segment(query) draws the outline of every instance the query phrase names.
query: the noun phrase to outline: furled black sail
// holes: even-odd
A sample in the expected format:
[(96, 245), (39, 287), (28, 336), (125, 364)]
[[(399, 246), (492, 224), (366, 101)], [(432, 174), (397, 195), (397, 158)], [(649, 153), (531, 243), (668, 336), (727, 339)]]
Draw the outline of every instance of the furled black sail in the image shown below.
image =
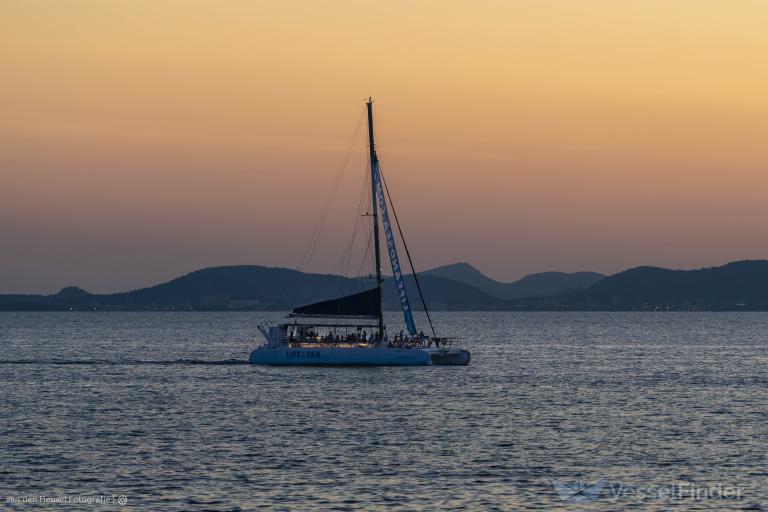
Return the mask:
[(380, 303), (381, 302), (379, 288), (374, 288), (362, 292), (334, 299), (327, 300), (307, 305), (294, 308), (290, 316), (295, 317), (299, 316), (310, 317), (377, 318), (381, 308)]

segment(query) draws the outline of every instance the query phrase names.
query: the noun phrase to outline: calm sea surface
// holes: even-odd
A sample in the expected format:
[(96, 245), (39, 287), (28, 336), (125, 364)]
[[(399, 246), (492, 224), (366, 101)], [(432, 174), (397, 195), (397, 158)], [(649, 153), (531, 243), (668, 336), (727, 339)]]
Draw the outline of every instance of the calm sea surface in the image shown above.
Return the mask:
[[(0, 507), (53, 508), (52, 503), (32, 505), (40, 496), (71, 500), (59, 509), (221, 510), (262, 508), (284, 510), (454, 510), (462, 507), (473, 510), (670, 510), (763, 510), (768, 504), (768, 313), (435, 313), (438, 331), (464, 336), (474, 359), (469, 367), (383, 368), (279, 368), (245, 365), (250, 348), (259, 343), (255, 323), (280, 316), (261, 313), (0, 313), (0, 500)], [(92, 502), (99, 496), (126, 496), (127, 505)], [(390, 326), (401, 329), (399, 315), (391, 314)], [(562, 501), (552, 480), (565, 484)], [(568, 488), (586, 491), (574, 496)]]

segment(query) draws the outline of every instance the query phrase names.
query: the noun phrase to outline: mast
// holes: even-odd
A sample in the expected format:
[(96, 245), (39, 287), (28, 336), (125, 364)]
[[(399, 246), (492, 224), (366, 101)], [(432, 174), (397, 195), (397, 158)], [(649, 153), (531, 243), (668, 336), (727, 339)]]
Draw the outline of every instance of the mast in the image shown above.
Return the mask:
[(378, 326), (379, 333), (382, 339), (384, 335), (384, 326), (382, 296), (382, 284), (380, 248), (378, 215), (376, 183), (377, 183), (377, 169), (378, 163), (375, 150), (373, 120), (372, 99), (369, 97), (367, 104), (370, 161), (371, 173), (372, 208), (373, 226), (374, 250), (375, 254), (376, 280), (379, 297)]

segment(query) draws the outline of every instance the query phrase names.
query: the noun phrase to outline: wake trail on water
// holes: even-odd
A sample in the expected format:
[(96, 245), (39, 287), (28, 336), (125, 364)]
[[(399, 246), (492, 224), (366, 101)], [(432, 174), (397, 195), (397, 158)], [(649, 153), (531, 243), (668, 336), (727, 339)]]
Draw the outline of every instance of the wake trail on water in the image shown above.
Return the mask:
[(237, 365), (250, 364), (248, 360), (238, 359), (212, 360), (183, 359), (167, 360), (103, 360), (99, 359), (87, 360), (68, 360), (46, 359), (21, 359), (19, 360), (0, 360), (0, 365), (12, 365), (16, 364), (21, 365), (102, 365), (121, 366), (126, 365), (131, 366), (154, 365), (166, 366), (181, 365)]

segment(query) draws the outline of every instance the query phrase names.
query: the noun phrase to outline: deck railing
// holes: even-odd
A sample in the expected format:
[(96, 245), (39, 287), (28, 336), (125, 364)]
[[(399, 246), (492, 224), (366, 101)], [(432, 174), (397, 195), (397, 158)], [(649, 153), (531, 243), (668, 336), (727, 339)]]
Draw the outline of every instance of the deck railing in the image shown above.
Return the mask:
[[(312, 346), (335, 347), (352, 347), (371, 348), (381, 346), (373, 340), (349, 339), (333, 340), (318, 338), (292, 338), (284, 335), (280, 340), (279, 344), (293, 347)], [(430, 347), (447, 348), (462, 348), (463, 339), (456, 337), (439, 337), (437, 338), (427, 338), (420, 340), (406, 340), (401, 342), (390, 338), (384, 345), (405, 348), (426, 348)]]
[(440, 337), (436, 339), (439, 340), (439, 346), (445, 348), (461, 348), (463, 342), (463, 338), (453, 337)]

